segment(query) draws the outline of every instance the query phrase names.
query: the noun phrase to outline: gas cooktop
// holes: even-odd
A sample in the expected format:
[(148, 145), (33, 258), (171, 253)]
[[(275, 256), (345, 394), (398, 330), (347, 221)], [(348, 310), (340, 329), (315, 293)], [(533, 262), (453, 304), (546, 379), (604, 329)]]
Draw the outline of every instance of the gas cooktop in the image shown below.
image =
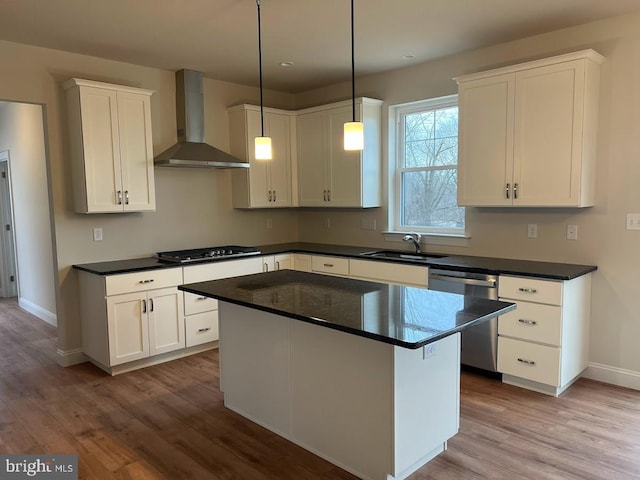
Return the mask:
[(164, 262), (179, 263), (188, 263), (208, 261), (215, 259), (253, 255), (257, 255), (261, 253), (256, 247), (232, 246), (218, 246), (212, 247), (184, 250), (162, 252), (156, 253), (155, 257)]

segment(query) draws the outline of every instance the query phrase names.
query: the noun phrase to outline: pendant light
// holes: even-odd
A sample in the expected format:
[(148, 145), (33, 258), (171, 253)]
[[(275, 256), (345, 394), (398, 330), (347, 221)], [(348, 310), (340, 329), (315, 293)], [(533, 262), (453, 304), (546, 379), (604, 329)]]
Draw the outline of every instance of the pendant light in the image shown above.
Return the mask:
[(272, 160), (272, 155), (271, 138), (264, 135), (264, 122), (263, 99), (262, 63), (261, 32), (261, 5), (260, 0), (256, 0), (257, 7), (258, 29), (259, 70), (260, 98), (261, 131), (261, 136), (255, 138), (255, 160)]
[(352, 86), (352, 121), (344, 123), (344, 150), (359, 151), (363, 150), (364, 144), (364, 127), (362, 122), (356, 122), (355, 109), (355, 72), (354, 49), (354, 0), (351, 0), (351, 70), (352, 76), (351, 80)]

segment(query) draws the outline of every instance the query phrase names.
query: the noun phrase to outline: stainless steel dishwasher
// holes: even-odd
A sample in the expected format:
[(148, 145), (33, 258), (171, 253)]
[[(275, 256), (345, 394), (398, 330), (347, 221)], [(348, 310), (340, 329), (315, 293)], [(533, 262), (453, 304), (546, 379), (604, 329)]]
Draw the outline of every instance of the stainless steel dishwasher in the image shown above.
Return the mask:
[[(497, 317), (462, 331), (461, 338), (461, 364), (497, 374), (497, 344), (498, 338)], [(461, 294), (496, 300), (498, 299), (498, 276), (449, 270), (438, 268), (430, 268), (428, 288), (432, 290)]]

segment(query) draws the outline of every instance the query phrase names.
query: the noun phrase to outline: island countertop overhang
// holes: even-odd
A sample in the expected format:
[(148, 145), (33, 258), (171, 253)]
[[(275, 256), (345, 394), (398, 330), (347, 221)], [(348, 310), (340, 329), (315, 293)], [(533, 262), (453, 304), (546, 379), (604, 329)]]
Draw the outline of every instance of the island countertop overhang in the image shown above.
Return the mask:
[(416, 349), (516, 308), (514, 303), (440, 292), (419, 288), (364, 281), (318, 274), (288, 270), (271, 272), (183, 285), (177, 288), (183, 291), (283, 316), (410, 349)]

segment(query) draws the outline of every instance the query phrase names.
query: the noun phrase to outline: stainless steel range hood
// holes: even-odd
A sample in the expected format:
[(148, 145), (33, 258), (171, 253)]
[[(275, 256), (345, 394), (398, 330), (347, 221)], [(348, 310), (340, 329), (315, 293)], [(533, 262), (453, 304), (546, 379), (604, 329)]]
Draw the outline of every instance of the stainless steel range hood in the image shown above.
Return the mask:
[(203, 90), (203, 73), (192, 70), (181, 70), (176, 72), (176, 97), (177, 131), (178, 143), (156, 156), (153, 163), (157, 166), (170, 167), (205, 168), (248, 168), (249, 164), (238, 159), (223, 151), (204, 142), (204, 113)]

